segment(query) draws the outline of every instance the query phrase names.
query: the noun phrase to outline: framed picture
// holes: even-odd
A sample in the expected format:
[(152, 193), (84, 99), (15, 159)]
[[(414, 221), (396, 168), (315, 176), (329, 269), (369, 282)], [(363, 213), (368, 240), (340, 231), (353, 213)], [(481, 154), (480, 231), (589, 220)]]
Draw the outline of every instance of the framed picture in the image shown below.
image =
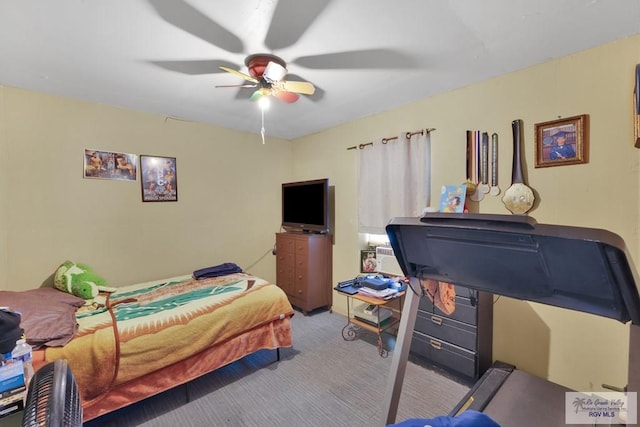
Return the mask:
[(142, 202), (155, 202), (178, 201), (176, 158), (166, 157), (141, 155), (140, 159), (142, 198)]
[(588, 115), (580, 115), (578, 116), (535, 124), (535, 167), (559, 166), (584, 163), (588, 163)]
[(361, 250), (361, 264), (360, 271), (363, 273), (371, 273), (376, 272), (377, 268), (376, 258), (376, 254), (375, 250)]
[(84, 178), (119, 180), (135, 181), (137, 178), (137, 155), (133, 154), (115, 152), (103, 151), (92, 149), (84, 149)]
[(466, 195), (466, 184), (459, 185), (443, 185), (441, 189), (440, 204), (439, 212), (448, 212), (463, 213)]

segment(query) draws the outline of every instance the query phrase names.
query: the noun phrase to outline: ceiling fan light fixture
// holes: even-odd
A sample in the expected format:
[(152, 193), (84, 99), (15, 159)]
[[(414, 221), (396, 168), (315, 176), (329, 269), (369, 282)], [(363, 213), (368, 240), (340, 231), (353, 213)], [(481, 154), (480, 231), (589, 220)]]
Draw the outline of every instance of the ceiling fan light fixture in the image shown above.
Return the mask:
[(270, 101), (269, 97), (265, 96), (261, 96), (257, 101), (259, 108), (263, 111), (268, 110), (270, 106)]
[(268, 63), (268, 64), (263, 74), (264, 79), (271, 83), (275, 82), (279, 82), (287, 73), (287, 69), (281, 65), (272, 61)]
[(295, 103), (299, 98), (299, 94), (312, 95), (315, 93), (315, 87), (311, 83), (304, 81), (288, 81), (284, 79), (288, 72), (286, 68), (286, 63), (280, 58), (271, 54), (255, 54), (248, 56), (245, 60), (249, 74), (246, 74), (228, 67), (223, 66), (219, 67), (222, 70), (236, 75), (252, 83), (253, 84), (219, 86), (222, 87), (257, 87), (249, 100), (256, 101), (262, 97), (268, 96), (272, 96), (286, 103)]

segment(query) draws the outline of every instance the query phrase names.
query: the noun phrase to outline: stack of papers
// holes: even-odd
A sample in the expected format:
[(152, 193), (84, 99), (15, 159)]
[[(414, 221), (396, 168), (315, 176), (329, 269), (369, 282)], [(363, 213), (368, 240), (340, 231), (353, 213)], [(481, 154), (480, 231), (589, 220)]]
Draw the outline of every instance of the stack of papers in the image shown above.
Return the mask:
[(391, 288), (387, 288), (379, 290), (364, 287), (358, 289), (358, 293), (367, 296), (371, 297), (384, 299), (391, 298), (400, 292), (395, 289)]

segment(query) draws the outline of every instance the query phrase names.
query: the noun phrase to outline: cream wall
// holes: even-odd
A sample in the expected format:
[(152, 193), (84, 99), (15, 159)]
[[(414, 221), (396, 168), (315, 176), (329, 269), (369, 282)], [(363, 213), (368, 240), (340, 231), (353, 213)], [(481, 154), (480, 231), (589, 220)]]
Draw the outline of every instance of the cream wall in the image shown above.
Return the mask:
[[(440, 185), (464, 182), (465, 160), (465, 130), (478, 129), (499, 133), (499, 181), (503, 192), (510, 184), (513, 146), (511, 123), (513, 119), (523, 119), (527, 183), (537, 192), (538, 204), (529, 214), (541, 223), (562, 224), (608, 229), (621, 235), (626, 241), (634, 262), (638, 265), (639, 165), (639, 150), (633, 147), (631, 103), (634, 66), (640, 61), (640, 37), (635, 37), (417, 102), (398, 109), (366, 118), (296, 140), (294, 146), (294, 176), (327, 175), (335, 189), (335, 211), (334, 281), (343, 280), (357, 273), (358, 260), (356, 151), (346, 151), (348, 146), (427, 127), (437, 128), (432, 134), (432, 194), (439, 194)], [(494, 359), (512, 363), (524, 370), (581, 391), (600, 390), (603, 383), (623, 387), (627, 380), (628, 326), (594, 316), (501, 297), (494, 304)], [(534, 149), (534, 123), (581, 114), (590, 115), (590, 159), (588, 164), (535, 169), (533, 165)], [(478, 212), (508, 214), (499, 197), (488, 197), (470, 208)], [(345, 301), (336, 294), (333, 309), (343, 313), (347, 310)]]
[[(0, 289), (21, 290), (41, 286), (65, 259), (90, 264), (114, 286), (189, 273), (195, 269), (225, 262), (234, 262), (253, 273), (270, 280), (275, 280), (275, 261), (271, 252), (280, 223), (280, 184), (292, 177), (292, 142), (269, 138), (264, 146), (258, 135), (230, 130), (102, 105), (94, 104), (7, 87), (0, 89)], [(130, 182), (83, 178), (83, 148), (173, 157), (177, 159), (178, 202), (142, 203), (140, 181)]]
[[(438, 194), (441, 184), (462, 182), (465, 157), (465, 129), (481, 129), (500, 134), (500, 186), (506, 190), (510, 180), (512, 145), (510, 124), (513, 119), (523, 119), (528, 183), (535, 189), (540, 203), (530, 214), (540, 222), (605, 228), (620, 234), (626, 241), (634, 261), (638, 264), (639, 152), (632, 144), (631, 98), (633, 70), (640, 57), (640, 37), (635, 37), (408, 105), (290, 142), (270, 138), (264, 146), (256, 135), (127, 110), (0, 86), (0, 289), (20, 290), (40, 286), (64, 259), (87, 262), (116, 286), (189, 272), (203, 266), (232, 261), (269, 280), (275, 280), (275, 259), (270, 253), (280, 221), (280, 183), (291, 180), (328, 177), (335, 192), (333, 281), (352, 277), (358, 270), (360, 244), (357, 233), (356, 200), (357, 181), (356, 152), (346, 147), (403, 132), (432, 126), (432, 194)], [(627, 372), (627, 326), (606, 319), (501, 297), (494, 305), (494, 359), (516, 364), (519, 368), (579, 390), (599, 389), (602, 383), (624, 386)], [(82, 179), (83, 148), (177, 157), (178, 203), (141, 203), (139, 183)], [(590, 160), (588, 164), (538, 169), (533, 168), (533, 124), (580, 114), (590, 114)], [(508, 213), (498, 198), (487, 198), (472, 209), (488, 213)], [(344, 313), (346, 303), (336, 295), (333, 309)]]

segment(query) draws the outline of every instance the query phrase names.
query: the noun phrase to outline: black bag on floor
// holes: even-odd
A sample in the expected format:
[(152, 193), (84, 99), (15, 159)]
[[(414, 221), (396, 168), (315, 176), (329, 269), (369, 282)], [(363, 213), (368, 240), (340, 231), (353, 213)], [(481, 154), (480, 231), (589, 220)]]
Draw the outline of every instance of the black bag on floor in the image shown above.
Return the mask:
[(19, 313), (6, 310), (0, 309), (0, 355), (8, 353), (14, 349), (17, 340), (21, 338), (23, 331), (20, 327), (21, 317)]

